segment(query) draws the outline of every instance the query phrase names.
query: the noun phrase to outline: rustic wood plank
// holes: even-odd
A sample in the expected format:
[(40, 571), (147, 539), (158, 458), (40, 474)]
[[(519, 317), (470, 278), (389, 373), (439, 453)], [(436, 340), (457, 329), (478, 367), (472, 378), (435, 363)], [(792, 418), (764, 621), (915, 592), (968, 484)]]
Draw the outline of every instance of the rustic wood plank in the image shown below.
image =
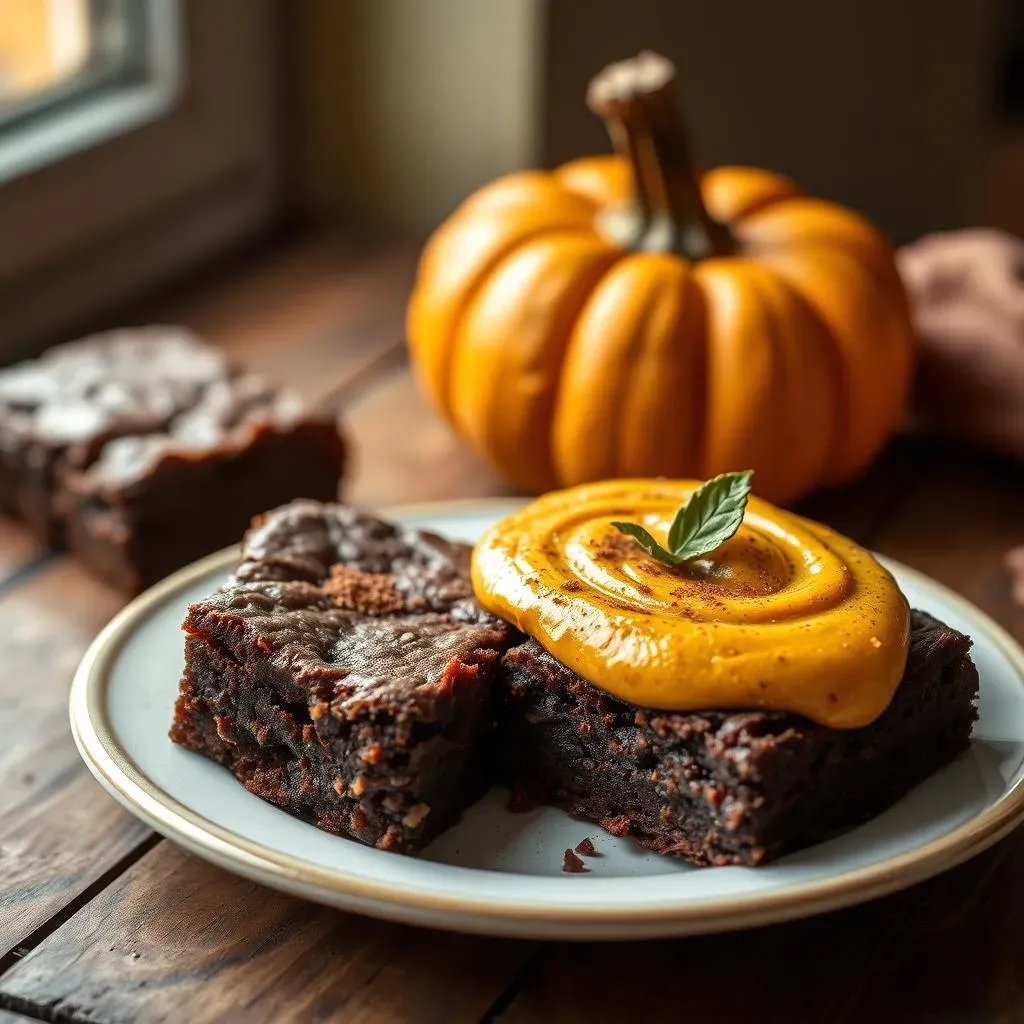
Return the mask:
[(884, 900), (806, 921), (742, 933), (664, 942), (594, 946), (559, 945), (539, 964), (503, 1018), (503, 1024), (554, 1021), (564, 1024), (598, 1024), (622, 1020), (667, 1019), (685, 1009), (685, 1019), (697, 1021), (759, 1020), (768, 1024), (857, 1024), (863, 1020), (1008, 1022), (1024, 1019), (1024, 946), (1016, 937), (1024, 903), (1024, 837), (1019, 832), (989, 852), (943, 876)]
[[(59, 1007), (102, 1020), (153, 1020), (172, 1009), (190, 1019), (232, 1019), (225, 1007), (235, 1008), (237, 1019), (421, 1020), (425, 1008), (469, 985), (457, 1004), (441, 1001), (438, 1020), (478, 1019), (525, 960), (529, 946), (426, 934), (320, 910), (235, 879), (162, 844), (62, 926), (0, 981), (1, 997), (20, 1006)], [(1024, 854), (1014, 840), (958, 871), (882, 903), (803, 923), (743, 935), (626, 947), (561, 947), (539, 965), (503, 1020), (618, 1020), (685, 1010), (691, 1019), (728, 1019), (730, 1012), (771, 1020), (860, 1020), (898, 1002), (908, 1019), (920, 1019), (930, 1007), (962, 1008), (978, 1019), (1011, 1019), (1020, 1005), (1020, 955), (1000, 956), (991, 947), (1006, 938), (1024, 907), (1012, 884)], [(352, 497), (366, 506), (506, 491), (425, 406), (407, 372), (399, 371), (352, 404), (349, 417), (358, 450)], [(942, 547), (936, 564), (907, 504), (885, 524), (897, 484), (924, 477), (913, 497), (920, 511), (936, 500), (955, 500), (956, 470), (947, 479), (913, 449), (900, 451), (856, 489), (820, 499), (805, 509), (904, 560), (982, 595), (1001, 593), (992, 557), (1012, 531), (1012, 518), (1001, 513), (1021, 493), (990, 482), (988, 508), (999, 524), (985, 548), (985, 568)], [(960, 932), (966, 907), (997, 907), (985, 923), (991, 943)], [(930, 956), (945, 972), (939, 986), (924, 968)], [(482, 995), (472, 980), (496, 970), (500, 967)], [(929, 535), (940, 545), (942, 521), (936, 516)], [(956, 994), (970, 972), (970, 998)], [(736, 963), (744, 964), (744, 985), (736, 985)], [(993, 957), (990, 970), (976, 970), (981, 957)], [(891, 914), (908, 923), (902, 930), (891, 928)], [(221, 1012), (205, 1018), (207, 1004)]]
[(73, 1019), (99, 1020), (111, 1024), (175, 1019), (194, 1022), (247, 1021), (435, 1022), (442, 1024), (479, 1021), (532, 950), (531, 945), (403, 928), (326, 909), (278, 894), (198, 861), (168, 843), (163, 842), (0, 980), (0, 1004), (45, 1012), (56, 1006)]
[(875, 538), (899, 505), (903, 495), (917, 484), (927, 468), (920, 455), (918, 441), (904, 437), (891, 443), (860, 478), (843, 487), (815, 493), (799, 503), (794, 510), (800, 514), (827, 524), (866, 545), (871, 546)]
[(767, 1024), (858, 1024), (863, 1021), (969, 1021), (985, 1024), (1022, 1019), (1024, 1012), (1024, 946), (1014, 938), (1023, 902), (1018, 879), (1024, 863), (1024, 845), (1017, 843), (983, 855), (977, 861), (902, 894), (846, 911), (791, 924), (734, 934), (659, 942), (557, 947), (538, 967), (503, 1018), (502, 1024), (535, 1024), (552, 1020), (564, 1024), (599, 1024), (627, 1020), (758, 1021)]
[(88, 775), (71, 741), (67, 715), (67, 697), (71, 677), (88, 643), (119, 606), (117, 598), (68, 559), (59, 559), (21, 586), (0, 597), (0, 621), (4, 622), (0, 689), (0, 958), (124, 857), (149, 833), (143, 826), (102, 793)]
[(415, 266), (415, 249), (408, 244), (360, 244), (357, 240), (332, 234), (298, 241), (232, 267), (211, 273), (205, 280), (153, 306), (139, 310), (135, 319), (184, 323), (236, 356), (242, 363), (317, 400), (340, 386), (389, 350), (400, 346), (404, 338), (404, 309)]
[(41, 546), (28, 530), (21, 525), (0, 516), (0, 590), (5, 589), (8, 582), (20, 572), (46, 554)]
[(1024, 640), (1024, 609), (1011, 600), (1009, 575), (1004, 560), (1007, 550), (1024, 542), (1024, 466), (993, 460), (932, 444), (921, 443), (915, 447), (916, 458), (925, 471), (919, 483), (909, 488), (894, 515), (890, 518), (876, 540), (878, 549), (948, 585), (989, 613), (1020, 640)]
[(353, 468), (348, 491), (348, 499), (364, 507), (377, 508), (399, 503), (512, 494), (514, 490), (468, 449), (427, 403), (406, 365), (402, 364), (377, 386), (357, 398), (345, 411), (345, 420), (353, 441)]

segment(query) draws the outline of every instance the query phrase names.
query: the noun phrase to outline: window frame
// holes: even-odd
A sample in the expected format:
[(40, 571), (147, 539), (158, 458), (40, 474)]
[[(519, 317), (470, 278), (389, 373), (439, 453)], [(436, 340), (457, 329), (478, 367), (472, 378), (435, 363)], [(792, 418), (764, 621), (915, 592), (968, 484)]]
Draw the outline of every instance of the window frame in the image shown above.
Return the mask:
[(90, 327), (117, 306), (263, 229), (275, 215), (278, 197), (276, 8), (270, 0), (152, 0), (166, 11), (178, 7), (183, 74), (166, 109), (116, 135), (0, 184), (0, 362), (8, 362), (72, 332)]
[(130, 131), (166, 114), (174, 105), (181, 91), (183, 53), (181, 0), (136, 0), (123, 8), (132, 23), (128, 32), (136, 38), (127, 42), (127, 59), (122, 66), (94, 72), (86, 69), (37, 96), (29, 96), (0, 116), (0, 185)]

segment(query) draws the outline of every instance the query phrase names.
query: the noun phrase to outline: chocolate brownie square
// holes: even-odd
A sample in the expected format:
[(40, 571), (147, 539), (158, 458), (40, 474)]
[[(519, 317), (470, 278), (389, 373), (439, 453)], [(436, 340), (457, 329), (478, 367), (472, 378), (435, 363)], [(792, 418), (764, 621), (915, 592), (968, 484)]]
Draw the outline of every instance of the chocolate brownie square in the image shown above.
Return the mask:
[(139, 435), (165, 429), (175, 416), (191, 407), (206, 386), (230, 373), (224, 356), (182, 328), (154, 326), (102, 333), (49, 350), (41, 357), (0, 371), (0, 510), (24, 519), (43, 544), (59, 544), (63, 538), (63, 523), (55, 508), (55, 498), (64, 469), (89, 465), (109, 440), (126, 435)]
[(210, 383), (189, 409), (171, 421), (163, 432), (119, 437), (108, 442), (86, 468), (65, 470), (56, 502), (65, 525), (68, 548), (99, 576), (126, 593), (136, 593), (198, 557), (237, 541), (254, 514), (299, 496), (321, 499), (336, 498), (344, 459), (344, 447), (333, 417), (311, 413), (296, 394), (269, 386), (257, 376), (235, 376)]
[(500, 730), (496, 745), (501, 777), (517, 783), (530, 798), (556, 804), (616, 835), (628, 835), (662, 854), (676, 854), (697, 865), (759, 864), (813, 844), (876, 816), (967, 748), (976, 714), (978, 673), (969, 655), (970, 640), (923, 612), (912, 612), (911, 646), (904, 676), (889, 707), (871, 725), (856, 729), (832, 729), (793, 714), (769, 711), (668, 712), (639, 709), (605, 694), (554, 659), (534, 639), (505, 653), (502, 666), (503, 706), (499, 712)]
[(39, 358), (0, 372), (0, 509), (24, 519), (44, 544), (66, 544), (98, 575), (131, 596), (193, 559), (236, 541), (253, 515), (296, 497), (336, 499), (345, 459), (344, 444), (334, 416), (306, 408), (296, 395), (239, 371), (217, 350), (181, 328), (157, 326), (104, 333), (54, 349)]
[(492, 689), (500, 655), (513, 631), (476, 605), (468, 580), (467, 549), (429, 534), (406, 530), (342, 507), (301, 500), (271, 514), (246, 538), (241, 564), (224, 588), (189, 609), (185, 623), (185, 667), (170, 738), (225, 765), (251, 791), (324, 829), (388, 850), (413, 852), (454, 822), (465, 807), (484, 792), (491, 780), (487, 759), (494, 722)]

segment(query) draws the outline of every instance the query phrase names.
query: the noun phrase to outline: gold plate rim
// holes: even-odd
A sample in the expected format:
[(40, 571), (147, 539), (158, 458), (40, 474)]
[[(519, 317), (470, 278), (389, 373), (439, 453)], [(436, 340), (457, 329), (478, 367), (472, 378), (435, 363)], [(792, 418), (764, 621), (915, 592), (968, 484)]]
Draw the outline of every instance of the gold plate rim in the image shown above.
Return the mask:
[[(133, 600), (107, 624), (88, 649), (73, 678), (69, 704), (72, 733), (83, 760), (103, 787), (123, 805), (157, 831), (204, 858), (267, 885), (335, 906), (359, 903), (361, 911), (401, 921), (417, 914), (417, 922), (483, 933), (540, 937), (547, 931), (560, 937), (590, 939), (668, 936), (738, 929), (803, 917), (878, 898), (930, 878), (978, 854), (1009, 833), (1024, 817), (1024, 771), (987, 810), (927, 843), (886, 860), (776, 892), (717, 897), (655, 907), (544, 906), (449, 893), (415, 892), (397, 884), (373, 881), (315, 866), (246, 838), (189, 809), (148, 778), (118, 742), (106, 714), (105, 698), (110, 669), (127, 639), (164, 601), (205, 575), (229, 566), (240, 550), (236, 544), (190, 564)], [(970, 618), (1011, 664), (1024, 688), (1024, 649), (985, 612), (944, 585), (894, 559), (883, 560), (908, 578), (933, 589), (959, 612)], [(513, 505), (516, 497), (414, 503), (384, 509), (381, 514), (405, 518), (450, 514)]]

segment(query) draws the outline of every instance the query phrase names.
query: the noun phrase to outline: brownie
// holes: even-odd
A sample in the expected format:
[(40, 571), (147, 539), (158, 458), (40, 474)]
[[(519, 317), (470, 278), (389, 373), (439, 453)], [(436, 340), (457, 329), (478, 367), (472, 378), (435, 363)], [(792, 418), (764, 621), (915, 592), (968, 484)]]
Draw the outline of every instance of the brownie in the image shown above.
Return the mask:
[(236, 541), (254, 514), (297, 497), (335, 499), (346, 453), (334, 417), (309, 411), (296, 395), (236, 369), (217, 350), (180, 328), (150, 327), (106, 333), (54, 349), (37, 360), (0, 372), (0, 508), (25, 520), (44, 544), (65, 543), (93, 572), (128, 594), (134, 594), (195, 558)]
[(491, 783), (487, 760), (494, 723), (492, 690), (500, 655), (512, 636), (511, 628), (484, 612), (471, 596), (466, 549), (429, 534), (405, 530), (342, 507), (301, 500), (268, 516), (246, 539), (241, 564), (225, 588), (189, 609), (186, 620), (185, 666), (171, 738), (222, 763), (251, 791), (331, 832), (345, 834), (383, 849), (412, 852), (450, 825)]
[(875, 816), (967, 747), (976, 713), (977, 673), (969, 655), (970, 640), (925, 614), (914, 611), (908, 666), (891, 705), (873, 724), (857, 730), (834, 730), (791, 714), (767, 711), (670, 713), (638, 709), (607, 695), (559, 663), (537, 643), (484, 612), (473, 598), (468, 576), (469, 548), (332, 505), (301, 501), (271, 513), (246, 539), (241, 563), (224, 589), (190, 608), (186, 621), (185, 666), (171, 739), (226, 765), (248, 789), (321, 827), (386, 849), (414, 852), (449, 824), (493, 782), (503, 782), (522, 798), (556, 804), (616, 835), (630, 835), (660, 853), (678, 855), (695, 864), (757, 864), (815, 842)]
[(236, 542), (255, 513), (300, 495), (325, 500), (336, 496), (345, 452), (333, 418), (313, 417), (295, 394), (272, 387), (254, 376), (239, 376), (212, 383), (191, 408), (170, 423), (165, 432), (120, 437), (109, 442), (89, 467), (66, 472), (58, 498), (69, 548), (97, 574), (124, 592), (135, 593), (203, 554)]
[(532, 639), (508, 651), (502, 660), (504, 705), (499, 712), (499, 775), (516, 782), (531, 799), (554, 803), (616, 835), (628, 835), (662, 854), (676, 854), (697, 865), (756, 864), (810, 845), (874, 817), (967, 748), (976, 714), (978, 673), (969, 655), (970, 640), (925, 613), (914, 611), (906, 672), (888, 709), (869, 726), (850, 730), (832, 729), (792, 714), (768, 711), (663, 712), (638, 709), (604, 693), (561, 664)]
[(0, 509), (24, 519), (43, 544), (57, 544), (63, 539), (63, 524), (53, 505), (59, 478), (64, 468), (88, 465), (107, 441), (125, 435), (137, 435), (165, 429), (174, 417), (191, 406), (206, 386), (230, 372), (223, 355), (182, 328), (154, 326), (99, 334), (49, 350), (43, 356), (0, 371)]

